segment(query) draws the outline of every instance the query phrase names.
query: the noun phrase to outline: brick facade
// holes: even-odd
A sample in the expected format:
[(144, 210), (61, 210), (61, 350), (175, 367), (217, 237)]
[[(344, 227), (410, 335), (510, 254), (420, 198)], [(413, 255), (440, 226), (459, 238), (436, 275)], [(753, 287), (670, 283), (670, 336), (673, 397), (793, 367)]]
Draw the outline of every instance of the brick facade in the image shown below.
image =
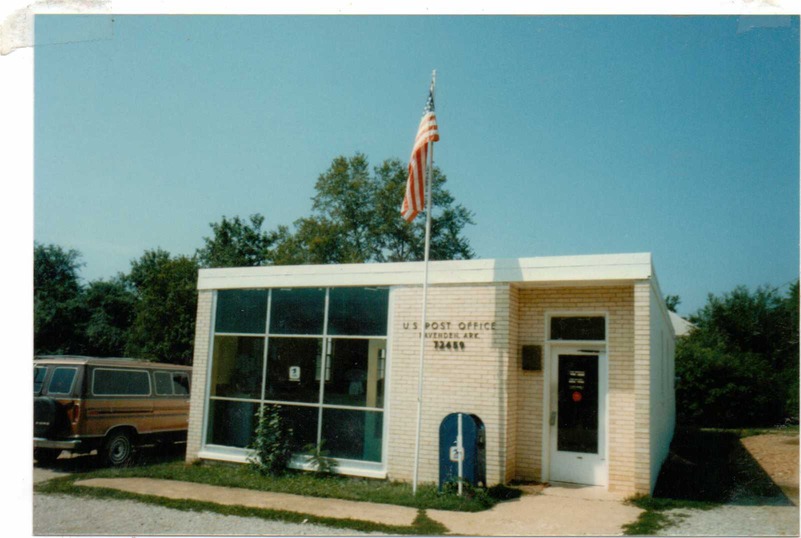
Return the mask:
[(204, 408), (206, 403), (205, 392), (209, 351), (209, 345), (212, 332), (212, 316), (213, 292), (201, 290), (198, 297), (196, 324), (196, 333), (194, 347), (192, 386), (193, 395), (199, 393), (205, 394), (203, 398), (194, 397), (191, 399), (187, 439), (186, 460), (190, 462), (196, 459), (202, 444), (202, 437)]
[[(672, 431), (655, 436), (651, 430), (654, 421), (651, 388), (654, 372), (672, 372), (672, 344), (662, 346), (671, 352), (653, 354), (654, 326), (666, 335), (659, 313), (658, 290), (648, 278), (580, 285), (532, 284), (524, 282), (483, 282), (479, 284), (440, 284), (429, 286), (420, 458), (418, 476), (420, 482), (437, 482), (439, 474), (439, 425), (447, 414), (457, 412), (473, 413), (484, 421), (486, 434), (486, 472), (488, 484), (504, 483), (514, 479), (547, 480), (548, 450), (544, 445), (545, 373), (549, 372), (552, 346), (548, 339), (546, 321), (548, 314), (599, 314), (607, 318), (606, 349), (608, 373), (607, 440), (608, 490), (626, 493), (650, 493), (659, 458), (653, 457), (669, 442)], [(414, 472), (422, 287), (406, 284), (391, 286), (388, 337), (388, 382), (385, 412), (385, 471), (390, 480), (412, 480)], [(199, 290), (193, 372), (193, 396), (190, 408), (187, 461), (196, 459), (201, 451), (208, 364), (214, 290)], [(520, 350), (523, 345), (542, 345), (543, 371), (522, 371)], [(654, 359), (669, 360), (669, 366), (653, 370)], [(444, 342), (439, 349), (434, 342)]]
[[(505, 482), (515, 478), (541, 480), (543, 459), (543, 372), (521, 371), (519, 351), (521, 345), (546, 345), (545, 315), (549, 312), (597, 312), (608, 316), (607, 346), (609, 365), (609, 490), (629, 492), (649, 492), (648, 365), (648, 282), (634, 286), (555, 288), (519, 288), (512, 285), (435, 287), (429, 290), (428, 320), (441, 324), (449, 322), (452, 330), (459, 321), (495, 321), (495, 331), (481, 332), (476, 340), (467, 340), (465, 351), (436, 351), (427, 338), (420, 457), (419, 481), (432, 483), (438, 479), (438, 429), (440, 421), (449, 413), (461, 411), (478, 415), (485, 423), (487, 434), (487, 479), (489, 483)], [(419, 354), (419, 333), (411, 328), (420, 318), (420, 288), (398, 288), (393, 294), (394, 308), (392, 331), (388, 474), (392, 479), (411, 480), (413, 473)], [(544, 352), (543, 361), (551, 360)], [(432, 328), (429, 332), (443, 333)]]

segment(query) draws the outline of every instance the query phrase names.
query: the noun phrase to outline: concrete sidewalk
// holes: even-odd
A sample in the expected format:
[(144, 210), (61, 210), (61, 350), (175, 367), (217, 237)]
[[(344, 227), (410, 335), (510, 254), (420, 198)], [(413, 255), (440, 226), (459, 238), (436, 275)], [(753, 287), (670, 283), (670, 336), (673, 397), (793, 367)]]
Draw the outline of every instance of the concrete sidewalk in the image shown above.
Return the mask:
[(140, 478), (108, 479), (98, 478), (74, 482), (79, 486), (110, 488), (128, 492), (174, 499), (188, 499), (225, 505), (235, 505), (253, 508), (279, 510), (330, 518), (367, 521), (389, 525), (411, 526), (417, 514), (417, 509), (393, 505), (304, 496), (283, 493), (267, 492), (238, 488), (232, 488), (180, 481)]
[[(622, 499), (600, 488), (554, 485), (550, 487), (523, 487), (524, 495), (518, 499), (500, 503), (490, 510), (473, 513), (433, 510), (425, 511), (430, 518), (443, 524), (453, 534), (480, 536), (541, 536), (622, 535), (621, 526), (637, 519), (642, 510), (625, 504)], [(110, 488), (129, 492), (175, 499), (189, 499), (225, 505), (237, 505), (257, 508), (281, 510), (324, 517), (368, 521), (390, 525), (410, 526), (417, 515), (417, 509), (392, 505), (325, 498), (319, 498), (167, 480), (132, 478), (128, 479), (92, 479), (75, 482), (78, 486)]]

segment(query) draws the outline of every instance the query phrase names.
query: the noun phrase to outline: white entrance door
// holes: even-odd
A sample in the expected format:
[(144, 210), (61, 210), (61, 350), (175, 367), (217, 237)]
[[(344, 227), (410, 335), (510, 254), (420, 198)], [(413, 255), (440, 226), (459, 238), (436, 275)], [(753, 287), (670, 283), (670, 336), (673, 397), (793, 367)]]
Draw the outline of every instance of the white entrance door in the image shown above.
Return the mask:
[(580, 348), (561, 348), (552, 350), (550, 372), (550, 481), (593, 485), (607, 485), (606, 412), (607, 379), (606, 356), (604, 352)]

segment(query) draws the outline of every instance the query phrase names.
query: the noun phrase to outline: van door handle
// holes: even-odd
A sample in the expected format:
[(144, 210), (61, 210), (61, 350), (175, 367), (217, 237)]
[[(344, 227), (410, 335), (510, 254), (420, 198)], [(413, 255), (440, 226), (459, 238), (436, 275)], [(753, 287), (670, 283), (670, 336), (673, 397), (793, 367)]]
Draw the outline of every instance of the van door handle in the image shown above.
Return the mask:
[(550, 426), (554, 426), (556, 423), (557, 414), (556, 411), (552, 411), (550, 415), (550, 419), (549, 422)]

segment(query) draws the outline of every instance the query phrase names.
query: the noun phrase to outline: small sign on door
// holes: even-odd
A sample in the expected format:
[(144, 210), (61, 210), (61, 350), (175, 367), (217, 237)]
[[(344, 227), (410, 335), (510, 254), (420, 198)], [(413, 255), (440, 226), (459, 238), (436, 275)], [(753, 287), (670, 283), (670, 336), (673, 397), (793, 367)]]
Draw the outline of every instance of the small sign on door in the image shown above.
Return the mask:
[(289, 369), (289, 380), (292, 381), (300, 381), (301, 379), (301, 368), (298, 366), (290, 366)]
[(458, 462), (464, 460), (464, 450), (457, 446), (451, 446), (449, 452), (449, 458), (451, 462)]

